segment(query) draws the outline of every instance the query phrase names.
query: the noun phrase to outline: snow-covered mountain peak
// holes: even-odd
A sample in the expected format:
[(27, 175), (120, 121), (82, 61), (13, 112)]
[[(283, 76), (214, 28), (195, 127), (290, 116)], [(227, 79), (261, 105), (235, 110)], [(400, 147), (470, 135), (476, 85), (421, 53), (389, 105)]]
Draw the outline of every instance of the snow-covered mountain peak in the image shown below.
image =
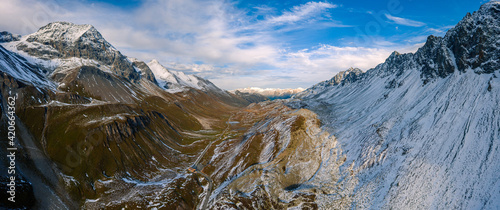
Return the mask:
[(26, 40), (29, 42), (35, 41), (44, 44), (52, 42), (63, 41), (63, 42), (72, 43), (79, 41), (90, 41), (98, 43), (110, 45), (102, 36), (93, 26), (88, 24), (78, 25), (73, 23), (65, 22), (52, 22), (42, 27), (36, 32), (27, 36)]
[[(158, 60), (154, 59), (147, 63), (147, 64), (153, 71), (154, 72), (156, 71), (158, 73), (162, 73), (166, 74), (171, 72), (167, 69), (167, 68), (160, 64)], [(156, 76), (156, 73), (155, 74)]]
[(492, 0), (482, 5), (479, 10), (480, 11), (484, 9), (489, 9), (496, 6), (497, 10), (500, 5), (500, 1), (498, 0)]
[(210, 89), (224, 92), (218, 88), (210, 82), (195, 75), (187, 75), (183, 72), (169, 70), (161, 64), (155, 58), (147, 64), (153, 73), (159, 86), (170, 92), (179, 92), (184, 90), (187, 88), (192, 88), (200, 90), (208, 90)]
[(355, 80), (357, 76), (362, 75), (363, 73), (359, 68), (355, 68), (351, 67), (350, 68), (344, 71), (342, 71), (337, 74), (331, 79), (327, 81), (328, 83), (328, 85), (336, 85), (340, 84), (345, 81), (347, 81), (351, 82)]
[(448, 31), (444, 37), (429, 36), (425, 44), (414, 53), (399, 54), (396, 50), (381, 64), (369, 70), (364, 73), (359, 70), (350, 69), (340, 72), (331, 79), (317, 84), (299, 95), (321, 93), (325, 87), (348, 84), (358, 80), (363, 80), (378, 77), (388, 78), (387, 87), (392, 87), (397, 86), (397, 80), (408, 71), (417, 71), (424, 85), (438, 78), (444, 78), (458, 71), (463, 73), (467, 71), (472, 71), (478, 74), (488, 74), (500, 69), (500, 62), (497, 61), (500, 56), (500, 48), (498, 40), (500, 39), (500, 1), (491, 1), (481, 6), (479, 10), (471, 14), (467, 14), (457, 25)]
[(160, 65), (161, 67), (161, 65), (158, 60), (154, 59), (152, 59), (148, 64), (156, 65)]
[(402, 54), (397, 51), (393, 51), (389, 57), (387, 58), (389, 58), (395, 57), (400, 55)]
[(56, 73), (61, 73), (65, 74), (69, 70), (73, 69), (78, 66), (93, 66), (107, 72), (111, 72), (118, 76), (134, 81), (140, 80), (141, 74), (133, 67), (132, 62), (124, 56), (108, 42), (102, 36), (93, 26), (88, 24), (80, 25), (67, 22), (53, 22), (42, 27), (36, 32), (32, 34), (24, 36), (19, 41), (13, 41), (2, 44), (5, 48), (21, 55), (31, 61), (45, 67), (51, 74)]
[(491, 73), (496, 70), (500, 69), (500, 63), (496, 61), (500, 55), (500, 47), (498, 41), (500, 38), (500, 1), (490, 1), (480, 7), (478, 11), (466, 16), (453, 28), (448, 31), (441, 43), (442, 47), (436, 44), (434, 47), (447, 49), (451, 60), (450, 64), (458, 70), (463, 72), (468, 69), (472, 69), (477, 73)]
[[(362, 70), (356, 67), (351, 67), (349, 68), (344, 72), (348, 74), (354, 72), (354, 73), (357, 72), (362, 72)], [(395, 52), (397, 53), (396, 50)]]
[(401, 54), (395, 51), (386, 60), (386, 61), (373, 69), (367, 71), (367, 75), (363, 77), (384, 76), (400, 76), (406, 71), (412, 71), (416, 70), (420, 71), (420, 76), (424, 84), (428, 83), (438, 77), (443, 78), (452, 74), (456, 71), (464, 72), (471, 70), (478, 74), (487, 73), (492, 73), (500, 68), (500, 62), (497, 61), (500, 56), (500, 47), (498, 41), (500, 38), (500, 1), (491, 1), (482, 6), (479, 10), (471, 14), (467, 14), (457, 25), (448, 31), (444, 37), (429, 36), (425, 44), (414, 53)]

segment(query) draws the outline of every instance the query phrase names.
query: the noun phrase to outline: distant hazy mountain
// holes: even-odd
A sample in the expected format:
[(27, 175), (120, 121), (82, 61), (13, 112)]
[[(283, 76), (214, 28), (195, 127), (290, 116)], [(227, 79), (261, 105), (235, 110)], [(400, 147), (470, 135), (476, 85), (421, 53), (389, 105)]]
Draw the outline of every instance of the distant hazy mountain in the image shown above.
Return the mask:
[(233, 90), (232, 92), (238, 91), (240, 92), (254, 94), (259, 94), (264, 96), (272, 100), (277, 99), (286, 99), (292, 97), (293, 95), (298, 93), (304, 90), (303, 88), (298, 88), (294, 89), (288, 88), (289, 89), (271, 88), (266, 88), (264, 89), (256, 87), (247, 87), (249, 88), (244, 88)]

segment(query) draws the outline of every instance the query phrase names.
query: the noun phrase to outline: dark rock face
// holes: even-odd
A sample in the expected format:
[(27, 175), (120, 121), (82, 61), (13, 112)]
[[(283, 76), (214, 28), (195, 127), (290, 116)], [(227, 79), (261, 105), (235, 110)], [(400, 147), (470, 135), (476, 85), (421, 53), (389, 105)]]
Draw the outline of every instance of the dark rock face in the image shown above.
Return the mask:
[(500, 50), (497, 42), (500, 31), (498, 24), (500, 20), (500, 3), (492, 1), (483, 5), (480, 9), (472, 14), (469, 14), (461, 20), (457, 26), (449, 31), (448, 32), (445, 37), (446, 45), (455, 56), (457, 66), (460, 71), (463, 71), (468, 68), (474, 69), (479, 67), (483, 70), (477, 73), (491, 73), (496, 70), (500, 69), (500, 63), (496, 62), (500, 57)]
[(15, 35), (11, 33), (6, 31), (2, 31), (1, 33), (0, 31), (0, 43), (4, 42), (19, 41), (19, 40), (21, 36), (19, 35)]
[(448, 31), (444, 38), (432, 36), (428, 37), (426, 44), (415, 53), (415, 59), (420, 66), (421, 64), (422, 77), (425, 83), (429, 80), (435, 77), (445, 77), (457, 70), (463, 72), (468, 69), (472, 69), (477, 73), (491, 73), (500, 68), (500, 63), (497, 62), (500, 57), (500, 49), (497, 42), (500, 31), (498, 24), (500, 20), (500, 2), (492, 1), (485, 4), (477, 11), (472, 14), (468, 13), (456, 26)]
[(10, 177), (2, 176), (0, 179), (0, 198), (3, 202), (0, 202), (0, 208), (15, 209), (29, 209), (35, 205), (36, 201), (32, 186), (30, 182), (23, 177), (19, 176), (15, 176), (15, 184), (13, 190), (15, 193), (13, 198), (15, 202), (7, 201), (12, 196), (6, 192), (10, 190), (10, 187), (8, 185), (10, 181)]
[(445, 77), (452, 73), (456, 70), (453, 62), (453, 58), (448, 49), (443, 42), (443, 38), (433, 36), (429, 36), (425, 45), (421, 48), (415, 53), (414, 57), (418, 65), (421, 66), (421, 76), (425, 83), (429, 80), (437, 76), (440, 77)]
[(153, 73), (146, 63), (142, 61), (133, 61), (133, 66), (139, 69), (142, 73), (142, 77), (143, 77), (148, 80), (154, 82), (152, 83), (158, 84)]

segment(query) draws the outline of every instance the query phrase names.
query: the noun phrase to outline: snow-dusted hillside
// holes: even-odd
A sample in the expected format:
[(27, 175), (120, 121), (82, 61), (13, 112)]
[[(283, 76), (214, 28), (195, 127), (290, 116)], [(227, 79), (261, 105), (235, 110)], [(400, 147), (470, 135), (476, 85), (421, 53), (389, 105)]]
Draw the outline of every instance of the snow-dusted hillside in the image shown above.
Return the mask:
[(295, 106), (306, 107), (318, 113), (326, 129), (330, 130), (336, 137), (347, 158), (347, 163), (355, 162), (355, 171), (359, 179), (359, 185), (354, 193), (356, 197), (353, 208), (393, 209), (498, 209), (500, 205), (500, 127), (500, 61), (500, 2), (492, 1), (482, 6), (479, 11), (469, 14), (442, 38), (432, 36), (428, 38), (427, 43), (414, 54), (400, 54), (395, 52), (382, 64), (348, 81), (344, 80), (337, 84), (317, 85), (300, 94), (301, 99), (290, 103)]
[(40, 87), (54, 86), (52, 82), (48, 81), (45, 77), (45, 73), (41, 69), (34, 65), (28, 62), (23, 58), (14, 54), (13, 54), (0, 45), (0, 71), (4, 72), (21, 81), (33, 84)]

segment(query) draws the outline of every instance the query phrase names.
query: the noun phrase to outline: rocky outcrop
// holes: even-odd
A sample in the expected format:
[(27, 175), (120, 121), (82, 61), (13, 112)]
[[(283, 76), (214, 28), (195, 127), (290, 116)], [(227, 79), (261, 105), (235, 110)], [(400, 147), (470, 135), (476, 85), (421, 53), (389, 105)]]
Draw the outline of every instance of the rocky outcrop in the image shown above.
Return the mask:
[(143, 79), (144, 78), (156, 84), (158, 84), (158, 83), (155, 78), (155, 76), (151, 70), (145, 62), (135, 59), (131, 59), (132, 61), (133, 66), (141, 71), (141, 75)]
[(19, 41), (21, 37), (20, 35), (16, 35), (6, 31), (2, 31), (1, 33), (0, 31), (0, 43), (4, 42)]
[(347, 84), (352, 83), (359, 80), (363, 78), (365, 73), (360, 70), (359, 68), (354, 68), (352, 67), (344, 71), (342, 71), (338, 73), (333, 77), (329, 80), (328, 80), (318, 83), (311, 87), (295, 95), (299, 98), (316, 93), (317, 93), (329, 87), (338, 86), (338, 85), (343, 86)]
[(470, 69), (479, 74), (486, 73), (491, 73), (500, 68), (500, 62), (497, 61), (500, 57), (500, 46), (497, 44), (500, 36), (500, 28), (498, 24), (500, 21), (500, 2), (496, 1), (492, 1), (481, 6), (479, 10), (471, 14), (469, 13), (453, 28), (449, 30), (443, 38), (433, 36), (429, 36), (425, 45), (416, 52), (413, 57), (417, 64), (420, 66), (424, 83), (436, 77), (445, 77), (456, 71), (464, 72)]
[(342, 84), (342, 85), (356, 81), (360, 75), (362, 75), (363, 72), (358, 68), (354, 68), (352, 67), (344, 71), (342, 71), (337, 74), (331, 79), (327, 81), (326, 82), (328, 86), (332, 86)]
[(459, 22), (457, 26), (448, 31), (444, 39), (447, 48), (453, 53), (458, 70), (463, 71), (469, 68), (474, 69), (480, 68), (482, 70), (477, 70), (478, 73), (490, 73), (496, 70), (500, 69), (500, 62), (497, 61), (500, 57), (500, 46), (498, 42), (500, 35), (500, 28), (498, 23), (500, 22), (500, 2), (496, 1), (491, 1), (483, 5), (482, 5), (480, 9), (472, 14), (468, 14)]

